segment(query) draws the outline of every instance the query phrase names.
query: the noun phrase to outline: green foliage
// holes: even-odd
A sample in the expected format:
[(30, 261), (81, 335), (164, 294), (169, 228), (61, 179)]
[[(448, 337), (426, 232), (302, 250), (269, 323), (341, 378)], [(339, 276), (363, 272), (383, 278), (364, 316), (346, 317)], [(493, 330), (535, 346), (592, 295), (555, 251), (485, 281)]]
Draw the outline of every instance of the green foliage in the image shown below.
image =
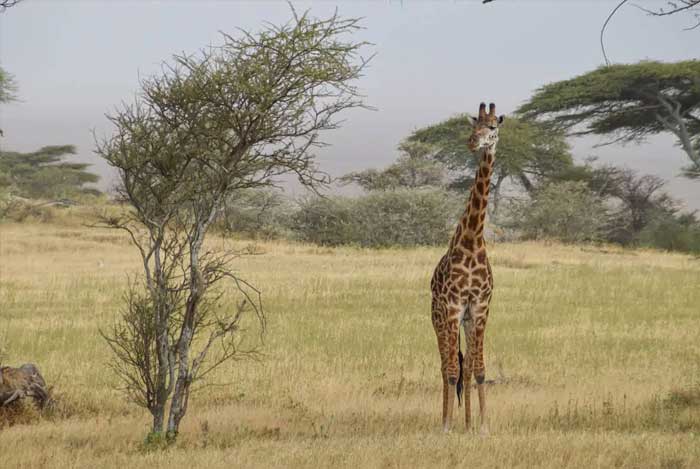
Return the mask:
[(602, 199), (592, 192), (584, 182), (576, 182), (568, 181), (547, 184), (535, 192), (530, 200), (513, 202), (509, 208), (511, 213), (510, 227), (521, 232), (523, 237), (527, 239), (548, 239), (571, 243), (600, 240), (603, 235), (603, 229), (607, 221), (607, 212)]
[[(629, 246), (643, 246), (688, 252), (697, 252), (700, 233), (700, 225), (693, 214), (679, 213), (678, 202), (661, 190), (665, 183), (661, 178), (650, 175), (639, 175), (633, 170), (611, 166), (594, 166), (588, 161), (585, 165), (576, 165), (557, 175), (526, 199), (513, 202), (503, 224), (520, 231), (524, 238), (549, 238), (572, 242), (591, 240), (599, 240)], [(575, 236), (579, 228), (581, 236)]]
[[(500, 132), (492, 183), (497, 196), (500, 185), (504, 180), (509, 179), (530, 192), (539, 181), (572, 165), (572, 159), (569, 147), (564, 138), (563, 133), (550, 131), (539, 125), (513, 118), (506, 118)], [(416, 131), (406, 140), (413, 143), (418, 142), (432, 146), (433, 152), (432, 157), (457, 175), (450, 187), (466, 192), (471, 186), (471, 176), (479, 163), (475, 155), (470, 152), (466, 144), (472, 128), (472, 121), (469, 115), (464, 114)]]
[(17, 99), (16, 90), (17, 92), (17, 87), (13, 77), (0, 66), (0, 103), (5, 103), (13, 101)]
[(84, 187), (86, 184), (95, 183), (100, 177), (87, 171), (89, 164), (67, 162), (63, 161), (67, 155), (75, 154), (75, 147), (71, 145), (62, 146), (46, 146), (33, 153), (0, 152), (0, 190), (20, 197), (49, 199), (62, 198), (70, 198), (82, 195), (98, 195), (99, 191), (93, 188)]
[(571, 79), (553, 83), (541, 87), (528, 102), (519, 108), (517, 112), (527, 119), (539, 119), (554, 129), (568, 131), (575, 135), (593, 134), (610, 136), (616, 141), (640, 141), (646, 136), (666, 132), (673, 133), (691, 161), (691, 166), (687, 168), (687, 175), (700, 174), (700, 60), (690, 60), (673, 63), (649, 61), (632, 64), (620, 64), (603, 67)]
[[(17, 93), (17, 86), (15, 82), (13, 77), (0, 66), (0, 104), (11, 102), (17, 99), (16, 91)], [(0, 128), (0, 136), (4, 135)]]
[(313, 196), (301, 201), (299, 210), (292, 216), (292, 228), (300, 240), (321, 245), (337, 246), (354, 243), (360, 236), (356, 233), (359, 228), (355, 223), (355, 218), (352, 213), (353, 203), (352, 199), (337, 196), (327, 197)]
[(301, 240), (331, 246), (346, 244), (352, 244), (367, 247), (379, 247), (429, 245), (438, 245), (446, 243), (452, 230), (453, 223), (463, 207), (460, 199), (443, 190), (429, 189), (419, 190), (400, 189), (396, 190), (378, 191), (357, 198), (335, 197), (326, 198), (314, 197), (303, 201), (298, 212), (293, 217), (293, 229)]
[(700, 222), (694, 214), (684, 214), (677, 216), (667, 212), (665, 213), (658, 213), (643, 229), (636, 238), (640, 245), (674, 251), (682, 251), (687, 252), (700, 253)]

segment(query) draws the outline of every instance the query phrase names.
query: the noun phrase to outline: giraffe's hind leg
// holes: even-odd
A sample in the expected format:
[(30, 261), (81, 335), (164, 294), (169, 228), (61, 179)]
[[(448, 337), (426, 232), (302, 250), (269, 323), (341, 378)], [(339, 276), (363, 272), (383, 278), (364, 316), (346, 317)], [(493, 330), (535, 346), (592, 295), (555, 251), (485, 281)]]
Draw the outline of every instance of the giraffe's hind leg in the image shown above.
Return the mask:
[(472, 356), (470, 352), (470, 337), (472, 322), (470, 321), (464, 322), (465, 340), (466, 344), (465, 349), (465, 354), (462, 372), (463, 380), (465, 415), (465, 426), (467, 431), (470, 431), (471, 427), (471, 402), (470, 398), (471, 392), (471, 381), (473, 370), (472, 366), (473, 364)]
[(484, 383), (485, 379), (485, 367), (483, 355), (483, 345), (486, 322), (488, 315), (488, 307), (484, 307), (481, 311), (477, 311), (474, 315), (474, 325), (469, 336), (469, 341), (472, 348), (471, 352), (472, 360), (473, 372), (477, 386), (479, 402), (480, 418), (480, 433), (487, 436), (489, 432), (486, 404), (486, 396)]
[(434, 321), (435, 330), (441, 359), (441, 370), (443, 382), (443, 430), (448, 433), (451, 428), (452, 417), (457, 384), (460, 373), (458, 355), (458, 347), (459, 317), (447, 314), (444, 321)]
[(443, 421), (443, 430), (448, 433), (451, 429), (454, 404), (455, 397), (457, 393), (457, 384), (461, 372), (458, 355), (459, 345), (459, 330), (462, 311), (460, 308), (449, 308), (448, 312), (446, 326), (444, 332), (446, 349), (445, 358), (443, 362), (447, 384), (444, 388), (446, 388), (446, 398), (444, 403), (446, 410)]

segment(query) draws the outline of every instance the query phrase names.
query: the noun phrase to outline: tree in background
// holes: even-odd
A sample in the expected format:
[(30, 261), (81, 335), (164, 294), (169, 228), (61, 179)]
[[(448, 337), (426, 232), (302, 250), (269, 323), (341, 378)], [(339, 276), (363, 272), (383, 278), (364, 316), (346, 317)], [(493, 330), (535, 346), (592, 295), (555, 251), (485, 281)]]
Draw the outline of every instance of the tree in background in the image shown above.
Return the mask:
[(566, 181), (548, 183), (534, 191), (531, 198), (514, 202), (509, 206), (510, 212), (509, 223), (510, 227), (519, 230), (525, 239), (554, 239), (571, 243), (602, 240), (604, 236), (604, 228), (608, 221), (608, 214), (602, 198), (592, 192), (585, 182)]
[[(203, 50), (198, 56), (176, 56), (160, 75), (141, 81), (141, 91), (133, 105), (125, 105), (109, 117), (115, 128), (113, 135), (97, 143), (97, 153), (119, 172), (121, 198), (131, 205), (132, 210), (118, 217), (104, 217), (104, 225), (127, 231), (142, 258), (143, 280), (131, 287), (120, 321), (104, 335), (114, 354), (113, 365), (131, 398), (153, 414), (152, 434), (159, 438), (165, 428), (165, 440), (174, 440), (187, 410), (193, 384), (225, 362), (255, 349), (241, 347), (244, 310), (252, 307), (263, 327), (262, 308), (257, 290), (236, 275), (229, 266), (237, 253), (205, 250), (203, 241), (226, 203), (235, 203), (237, 193), (243, 190), (273, 185), (276, 176), (293, 172), (304, 186), (314, 186), (327, 180), (315, 169), (313, 149), (324, 145), (320, 134), (338, 127), (338, 113), (364, 104), (353, 82), (360, 77), (367, 62), (358, 54), (365, 43), (351, 41), (349, 36), (359, 28), (357, 19), (343, 19), (336, 15), (322, 21), (294, 13), (293, 21), (281, 26), (269, 25), (257, 34), (242, 32), (240, 39), (224, 34), (222, 45)], [(234, 304), (224, 296), (224, 280), (231, 280), (242, 296), (242, 301)]]
[[(16, 101), (17, 97), (16, 93), (17, 91), (17, 86), (15, 82), (13, 77), (0, 66), (0, 104)], [(3, 136), (3, 132), (0, 128), (0, 137)]]
[(613, 65), (601, 68), (574, 78), (546, 85), (539, 89), (528, 102), (516, 111), (525, 118), (540, 120), (553, 129), (568, 132), (572, 135), (601, 135), (613, 138), (607, 144), (622, 142), (639, 142), (648, 136), (666, 132), (672, 133), (691, 162), (684, 170), (684, 176), (691, 178), (700, 178), (700, 61), (692, 60), (675, 63), (645, 62), (629, 65)]
[(639, 175), (631, 169), (610, 169), (614, 171), (613, 175), (614, 183), (610, 185), (609, 195), (617, 202), (611, 213), (611, 221), (607, 239), (625, 245), (633, 244), (638, 241), (641, 233), (652, 221), (662, 215), (672, 216), (678, 211), (677, 204), (667, 193), (661, 191), (666, 182), (661, 178), (653, 175)]
[(85, 185), (96, 183), (100, 177), (87, 171), (89, 164), (68, 162), (64, 161), (67, 155), (75, 154), (75, 147), (71, 145), (48, 146), (31, 153), (0, 152), (0, 190), (15, 196), (32, 199), (52, 199), (71, 198), (84, 195), (100, 195), (99, 190)]
[(403, 141), (399, 146), (400, 155), (396, 162), (383, 170), (371, 169), (350, 173), (339, 179), (343, 184), (356, 183), (366, 191), (383, 190), (389, 190), (401, 188), (442, 187), (446, 184), (446, 169), (441, 163), (431, 158), (432, 146), (420, 142)]
[[(571, 166), (573, 162), (568, 145), (565, 140), (563, 133), (549, 131), (540, 125), (516, 119), (506, 119), (501, 131), (498, 147), (498, 157), (495, 162), (492, 192), (494, 200), (494, 211), (498, 207), (500, 192), (503, 182), (509, 180), (530, 193), (540, 181)], [(448, 187), (464, 192), (468, 191), (473, 179), (472, 175), (478, 166), (478, 160), (469, 150), (466, 144), (472, 124), (471, 116), (461, 115), (416, 131), (407, 138), (407, 144), (426, 144), (431, 158), (442, 164), (449, 170), (453, 177)]]
[(0, 68), (0, 103), (6, 103), (17, 100), (16, 91), (17, 93), (17, 86), (12, 75), (10, 74), (1, 67)]
[[(595, 160), (589, 160), (585, 164), (575, 165), (556, 175), (538, 187), (535, 192), (511, 201), (507, 211), (509, 216), (502, 220), (504, 225), (518, 231), (526, 238), (538, 238), (540, 232), (533, 224), (545, 220), (543, 207), (548, 210), (546, 219), (549, 226), (546, 233), (547, 238), (570, 242), (578, 241), (572, 237), (568, 226), (578, 217), (585, 219), (589, 216), (586, 209), (572, 211), (566, 208), (582, 200), (589, 200), (604, 205), (598, 205), (600, 216), (592, 222), (598, 238), (589, 236), (585, 239), (596, 239), (628, 246), (642, 245), (667, 249), (675, 249), (687, 251), (698, 251), (700, 246), (692, 241), (700, 235), (700, 227), (693, 213), (682, 213), (678, 202), (662, 190), (666, 181), (654, 175), (640, 175), (634, 170), (607, 165), (594, 165)], [(658, 242), (664, 235), (657, 232), (662, 225), (668, 230), (666, 236), (677, 241), (669, 244)], [(584, 192), (588, 193), (586, 197), (580, 196)], [(572, 192), (565, 196), (564, 191)], [(561, 217), (563, 221), (555, 221)]]

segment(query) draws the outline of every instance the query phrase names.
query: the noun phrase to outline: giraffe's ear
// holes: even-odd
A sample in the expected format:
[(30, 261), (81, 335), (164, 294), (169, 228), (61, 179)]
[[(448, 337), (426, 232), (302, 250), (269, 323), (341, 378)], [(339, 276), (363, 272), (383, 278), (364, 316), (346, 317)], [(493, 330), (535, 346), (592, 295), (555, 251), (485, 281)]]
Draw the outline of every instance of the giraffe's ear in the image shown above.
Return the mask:
[(475, 117), (470, 115), (469, 118), (469, 120), (472, 126), (474, 127), (476, 126), (478, 122), (478, 118)]
[(498, 120), (498, 124), (502, 124), (504, 122), (505, 118), (505, 117), (506, 116), (502, 115), (500, 116), (499, 116)]

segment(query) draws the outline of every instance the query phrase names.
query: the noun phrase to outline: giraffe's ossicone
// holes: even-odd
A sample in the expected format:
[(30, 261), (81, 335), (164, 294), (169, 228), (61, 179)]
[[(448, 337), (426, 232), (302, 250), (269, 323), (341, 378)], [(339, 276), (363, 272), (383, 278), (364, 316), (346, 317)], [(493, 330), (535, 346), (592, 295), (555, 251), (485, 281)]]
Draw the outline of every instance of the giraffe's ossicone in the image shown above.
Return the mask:
[[(470, 150), (479, 155), (480, 161), (466, 208), (458, 223), (446, 253), (436, 267), (431, 281), (432, 303), (432, 321), (437, 338), (443, 383), (443, 430), (450, 431), (455, 394), (464, 391), (466, 428), (470, 428), (471, 411), (470, 406), (471, 377), (474, 376), (478, 389), (482, 433), (488, 433), (484, 384), (485, 370), (483, 355), (483, 342), (493, 288), (493, 278), (484, 240), (484, 229), (488, 196), (495, 157), (499, 128), (504, 118), (496, 116), (495, 105), (491, 102), (488, 115), (485, 104), (481, 102), (478, 118), (474, 118), (473, 131), (467, 143)], [(464, 361), (460, 360), (459, 327), (464, 327), (464, 335), (466, 343)]]

